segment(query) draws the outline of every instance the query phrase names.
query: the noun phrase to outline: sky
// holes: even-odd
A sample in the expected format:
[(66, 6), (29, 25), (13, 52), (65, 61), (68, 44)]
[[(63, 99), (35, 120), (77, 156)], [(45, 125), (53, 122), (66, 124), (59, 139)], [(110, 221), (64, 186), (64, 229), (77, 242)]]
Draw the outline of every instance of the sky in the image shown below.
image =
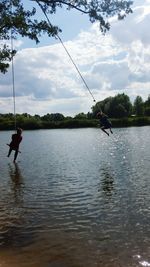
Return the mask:
[[(91, 91), (96, 101), (100, 101), (110, 96), (114, 96), (120, 93), (126, 93), (133, 102), (137, 95), (140, 95), (145, 101), (150, 93), (150, 33), (149, 29), (150, 13), (150, 0), (135, 0), (133, 7), (133, 14), (128, 15), (123, 21), (118, 21), (116, 17), (111, 18), (111, 30), (104, 35), (100, 32), (98, 23), (91, 24), (86, 16), (78, 13), (77, 11), (69, 12), (62, 9), (54, 15), (50, 17), (52, 23), (59, 26), (62, 30), (60, 36)], [(91, 107), (95, 104), (92, 98), (71, 61), (59, 40), (42, 36), (40, 44), (36, 45), (34, 41), (20, 38), (14, 42), (14, 46), (18, 51), (14, 60), (16, 113), (28, 113), (32, 115), (38, 114), (42, 116), (48, 113), (60, 113), (66, 116), (73, 116), (82, 112), (86, 113), (91, 111)], [(0, 113), (13, 113), (12, 80), (11, 69), (5, 75), (0, 73)], [(30, 1), (26, 0), (26, 3), (30, 5)]]

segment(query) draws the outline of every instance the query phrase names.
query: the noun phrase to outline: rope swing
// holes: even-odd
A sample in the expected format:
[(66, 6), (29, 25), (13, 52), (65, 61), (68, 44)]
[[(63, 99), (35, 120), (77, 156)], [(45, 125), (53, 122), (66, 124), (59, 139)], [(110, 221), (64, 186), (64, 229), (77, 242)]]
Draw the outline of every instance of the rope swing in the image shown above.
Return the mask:
[[(59, 39), (59, 40), (63, 47), (70, 59), (78, 73), (83, 82), (85, 86), (92, 98), (95, 103), (96, 101), (90, 89), (82, 75), (79, 69), (75, 63), (71, 55), (64, 44), (62, 40), (58, 34), (55, 34), (56, 38)], [(39, 2), (40, 1), (36, 0), (37, 3), (40, 7), (45, 16), (50, 27), (52, 27), (52, 25), (43, 7)]]
[[(10, 35), (11, 43), (11, 67), (12, 83), (12, 89), (13, 101), (13, 105), (14, 121), (14, 128), (16, 132), (16, 102), (15, 97), (16, 99), (15, 94), (15, 77), (14, 64), (13, 53), (14, 47), (13, 42), (13, 38), (12, 27), (11, 29), (11, 37)], [(12, 0), (11, 2), (11, 7), (12, 13), (13, 15), (13, 9)]]
[[(10, 36), (10, 40), (11, 40), (10, 44), (11, 48), (11, 66), (12, 82), (12, 86), (13, 102), (14, 120), (14, 128), (16, 133), (12, 134), (10, 143), (6, 145), (10, 146), (9, 147), (9, 150), (7, 156), (8, 158), (11, 155), (12, 151), (15, 151), (14, 156), (14, 162), (13, 160), (14, 164), (17, 158), (18, 154), (18, 153), (22, 153), (19, 151), (19, 147), (21, 140), (22, 142), (22, 135), (21, 137), (22, 131), (22, 129), (21, 128), (17, 128), (16, 121), (16, 109), (15, 92), (15, 79), (14, 62), (13, 56), (14, 51), (13, 42), (13, 30), (11, 26)], [(13, 2), (10, 0), (11, 12), (12, 13), (11, 16), (13, 16)], [(13, 26), (13, 23), (12, 24)]]
[(13, 106), (14, 120), (14, 128), (16, 132), (16, 107), (15, 92), (15, 78), (14, 67), (13, 52), (13, 46), (12, 33), (11, 36), (11, 49), (12, 53), (11, 64), (12, 81), (12, 87), (13, 101)]

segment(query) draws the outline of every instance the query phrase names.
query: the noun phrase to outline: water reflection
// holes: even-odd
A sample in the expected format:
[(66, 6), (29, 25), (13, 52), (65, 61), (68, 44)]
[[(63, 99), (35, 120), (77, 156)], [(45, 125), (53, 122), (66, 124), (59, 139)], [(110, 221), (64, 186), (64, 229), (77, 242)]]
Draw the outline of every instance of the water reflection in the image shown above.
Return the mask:
[(15, 164), (8, 164), (8, 170), (10, 178), (9, 183), (6, 188), (5, 191), (5, 198), (2, 203), (3, 207), (0, 214), (0, 243), (1, 247), (6, 247), (14, 245), (18, 245), (21, 240), (22, 236), (22, 226), (24, 222), (23, 201), (23, 179), (20, 168), (19, 167), (17, 163), (13, 163)]
[[(24, 155), (30, 154), (30, 158), (25, 156), (19, 165), (11, 163), (10, 165), (0, 157), (1, 174), (0, 187), (1, 191), (0, 198), (0, 262), (3, 266), (2, 255), (7, 266), (16, 267), (30, 266), (43, 267), (52, 266), (81, 267), (107, 266), (115, 267), (120, 266), (124, 267), (149, 266), (149, 224), (150, 214), (149, 210), (150, 196), (150, 187), (149, 178), (150, 168), (149, 164), (150, 160), (149, 151), (150, 140), (147, 134), (147, 128), (116, 129), (114, 136), (108, 138), (95, 129), (57, 130), (26, 132), (26, 144), (24, 148)], [(142, 255), (134, 259), (132, 255)]]
[(146, 260), (140, 255), (134, 255), (133, 258), (138, 265), (148, 267), (150, 266), (150, 260), (149, 262), (146, 258)]
[(9, 164), (9, 174), (12, 182), (11, 185), (11, 189), (13, 194), (14, 200), (14, 201), (17, 205), (17, 203), (22, 203), (23, 201), (23, 177), (21, 173), (21, 171), (17, 163), (12, 164), (14, 165)]
[(112, 195), (114, 191), (114, 173), (112, 169), (111, 170), (110, 166), (109, 166), (102, 168), (100, 171), (101, 181), (102, 189), (106, 196), (112, 196)]
[(36, 231), (31, 231), (32, 225), (32, 217), (34, 216), (34, 212), (27, 207), (26, 189), (24, 182), (24, 178), (22, 174), (21, 169), (17, 163), (8, 164), (9, 181), (7, 185), (3, 190), (5, 191), (5, 198), (2, 199), (0, 204), (2, 205), (0, 212), (0, 245), (1, 249), (16, 247), (23, 247), (33, 243), (34, 237)]
[(8, 170), (10, 178), (9, 183), (7, 186), (6, 191), (5, 199), (3, 201), (3, 208), (0, 215), (0, 243), (1, 247), (15, 246), (17, 245), (18, 246), (21, 240), (22, 236), (22, 230), (21, 230), (24, 219), (23, 204), (23, 177), (22, 177), (20, 169), (17, 163), (13, 163), (15, 164), (8, 164)]

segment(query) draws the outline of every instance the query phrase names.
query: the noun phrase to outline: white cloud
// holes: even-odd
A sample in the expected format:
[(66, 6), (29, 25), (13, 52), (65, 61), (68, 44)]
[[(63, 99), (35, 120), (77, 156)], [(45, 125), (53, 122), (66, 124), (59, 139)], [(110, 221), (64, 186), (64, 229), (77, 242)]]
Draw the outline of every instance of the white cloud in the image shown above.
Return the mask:
[(138, 6), (138, 1), (134, 1), (135, 5), (133, 9), (133, 14), (126, 17), (125, 20), (121, 21), (118, 23), (117, 19), (113, 19), (112, 27), (111, 28), (110, 32), (116, 40), (120, 42), (121, 43), (128, 45), (140, 39), (143, 44), (144, 45), (149, 44), (149, 41), (150, 37), (148, 33), (149, 31), (148, 27), (150, 18), (150, 1), (145, 1), (143, 0)]
[[(149, 72), (150, 66), (150, 37), (149, 33), (150, 5), (150, 1), (137, 1), (134, 7), (134, 13), (130, 15), (123, 21), (112, 20), (112, 26), (110, 32), (104, 36), (100, 33), (99, 28), (96, 24), (92, 25), (88, 32), (82, 31), (74, 40), (66, 42), (65, 45), (82, 74), (97, 101), (109, 96), (113, 96), (119, 92), (124, 92), (133, 98), (137, 95), (141, 95), (145, 100), (150, 92), (149, 88), (150, 82)], [(59, 112), (65, 115), (73, 115), (82, 112), (88, 112), (93, 104), (92, 99), (89, 93), (64, 49), (60, 43), (49, 46), (19, 50), (14, 62), (15, 68), (15, 84), (17, 113), (27, 112), (33, 114), (43, 114), (55, 112)], [(12, 95), (12, 87), (11, 70), (5, 75), (0, 74), (0, 112), (11, 112), (10, 107), (10, 103)]]

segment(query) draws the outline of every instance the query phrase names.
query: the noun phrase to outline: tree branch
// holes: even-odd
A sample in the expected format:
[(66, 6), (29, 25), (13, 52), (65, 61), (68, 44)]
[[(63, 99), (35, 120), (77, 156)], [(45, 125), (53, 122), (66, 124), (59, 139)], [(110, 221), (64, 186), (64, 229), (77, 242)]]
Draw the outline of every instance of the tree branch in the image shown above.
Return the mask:
[[(91, 11), (86, 11), (70, 3), (68, 3), (64, 1), (58, 0), (59, 1), (55, 0), (57, 1), (53, 0), (55, 1), (50, 1), (48, 2), (43, 0), (39, 0), (39, 2), (44, 2), (42, 3), (48, 4), (49, 3), (50, 5), (51, 2), (57, 4), (62, 4), (66, 5), (71, 8), (73, 8), (85, 14), (89, 14), (90, 12)], [(32, 0), (30, 1), (36, 2), (36, 0)]]

